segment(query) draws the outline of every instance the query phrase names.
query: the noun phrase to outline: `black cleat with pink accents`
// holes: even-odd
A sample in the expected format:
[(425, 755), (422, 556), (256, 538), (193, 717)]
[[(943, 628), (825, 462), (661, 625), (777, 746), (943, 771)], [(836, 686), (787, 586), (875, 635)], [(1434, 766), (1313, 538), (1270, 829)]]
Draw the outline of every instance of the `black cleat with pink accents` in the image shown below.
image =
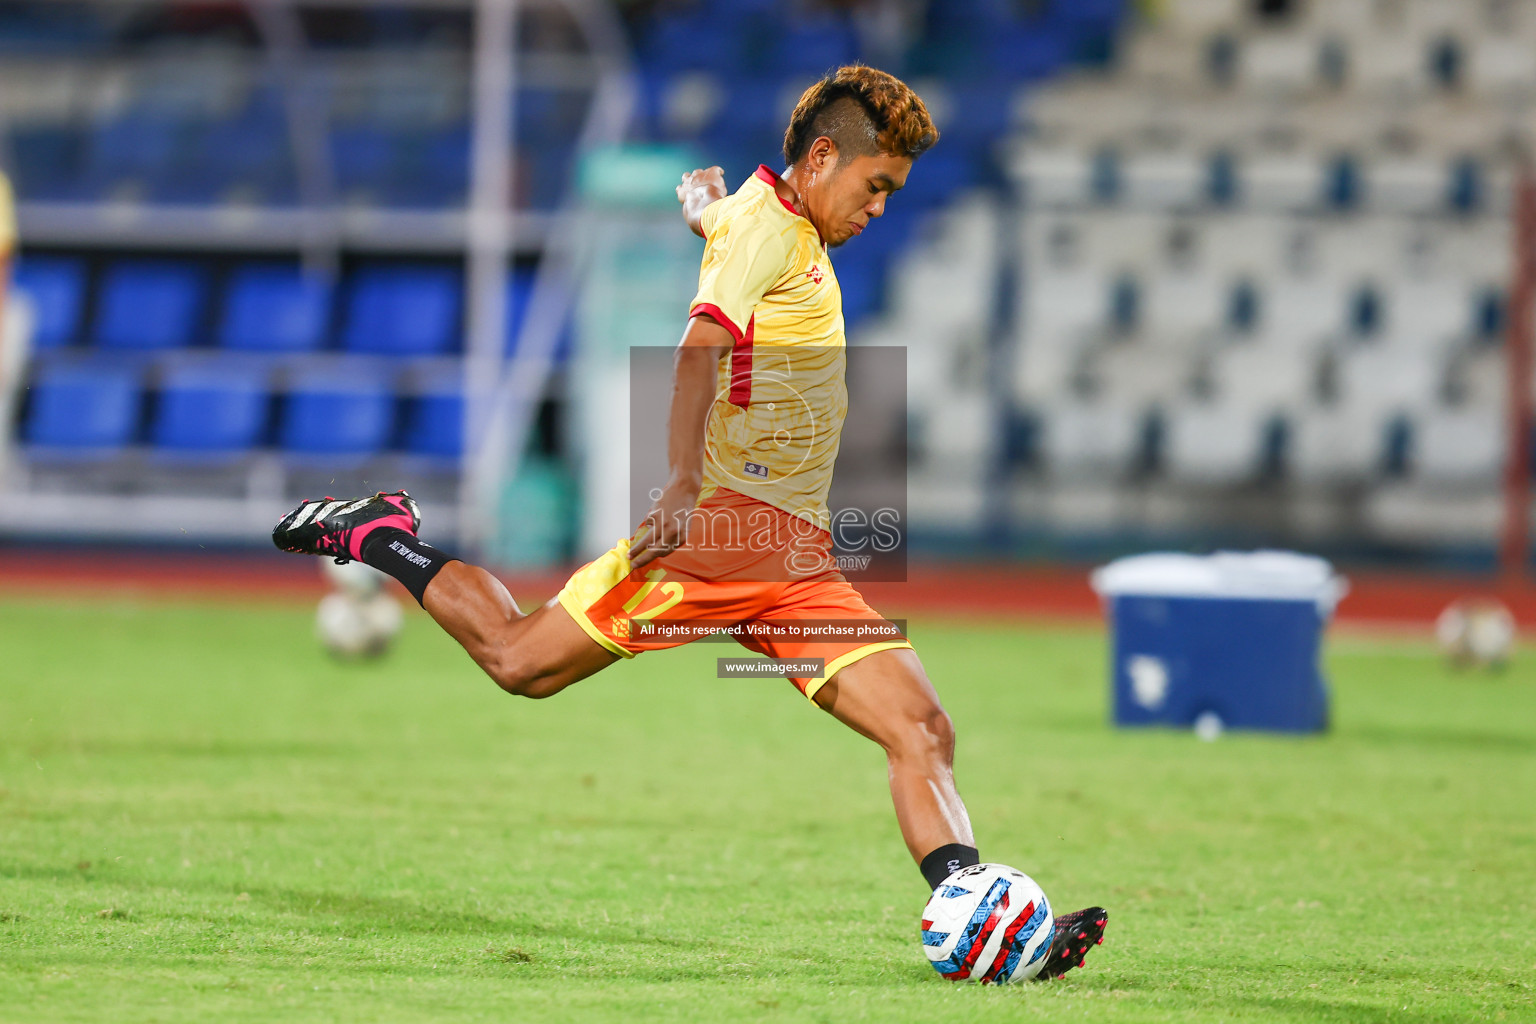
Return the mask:
[(1107, 920), (1107, 911), (1099, 907), (1091, 907), (1057, 917), (1051, 947), (1044, 965), (1036, 977), (1040, 980), (1057, 978), (1073, 968), (1083, 966), (1086, 955), (1093, 946), (1102, 944)]
[(404, 490), (391, 493), (381, 492), (366, 498), (306, 500), (279, 521), (272, 534), (274, 544), (282, 551), (332, 557), (339, 564), (361, 559), (362, 544), (374, 530), (381, 528), (398, 528), (415, 536), (420, 526), (420, 513), (416, 501)]

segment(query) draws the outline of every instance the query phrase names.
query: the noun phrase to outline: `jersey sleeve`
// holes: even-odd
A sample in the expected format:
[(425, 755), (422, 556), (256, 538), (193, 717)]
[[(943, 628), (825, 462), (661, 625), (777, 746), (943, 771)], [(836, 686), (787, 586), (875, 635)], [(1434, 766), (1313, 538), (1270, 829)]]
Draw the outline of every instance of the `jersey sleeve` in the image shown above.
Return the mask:
[(702, 222), (707, 234), (707, 242), (701, 267), (698, 291), (690, 306), (690, 317), (704, 313), (721, 322), (739, 343), (744, 336), (747, 326), (760, 299), (783, 276), (790, 253), (781, 231), (770, 222), (752, 215), (722, 216), (724, 203), (715, 203), (706, 209)]
[(0, 257), (8, 255), (15, 247), (17, 240), (17, 234), (12, 193), (10, 185), (4, 174), (0, 172)]

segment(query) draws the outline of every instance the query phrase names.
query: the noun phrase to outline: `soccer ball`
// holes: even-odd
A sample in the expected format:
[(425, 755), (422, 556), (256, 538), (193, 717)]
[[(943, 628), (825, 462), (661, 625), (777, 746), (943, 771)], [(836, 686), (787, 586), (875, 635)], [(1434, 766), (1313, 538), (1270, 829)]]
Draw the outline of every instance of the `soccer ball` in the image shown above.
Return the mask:
[(380, 592), (369, 596), (343, 591), (326, 595), (319, 604), (316, 620), (317, 635), (325, 649), (336, 657), (346, 659), (377, 658), (385, 652), (403, 624), (403, 613), (399, 604), (390, 596)]
[(934, 967), (945, 979), (978, 981), (983, 984), (998, 984), (1033, 979), (1045, 965), (1054, 932), (1054, 918), (1047, 899), (1040, 886), (1025, 874), (1003, 864), (984, 863), (965, 868), (949, 876), (932, 895), (923, 912), (921, 936), (924, 952)]
[(1483, 598), (1468, 598), (1453, 602), (1440, 615), (1436, 624), (1436, 634), (1443, 651), (1458, 666), (1502, 667), (1509, 659), (1515, 642), (1516, 628), (1512, 614), (1500, 601)]
[(335, 590), (320, 601), (316, 622), (317, 635), (324, 647), (336, 657), (346, 659), (374, 658), (383, 654), (403, 624), (403, 613), (399, 604), (382, 590), (388, 577), (378, 570), (356, 561), (339, 564), (328, 558), (321, 560), (322, 574)]

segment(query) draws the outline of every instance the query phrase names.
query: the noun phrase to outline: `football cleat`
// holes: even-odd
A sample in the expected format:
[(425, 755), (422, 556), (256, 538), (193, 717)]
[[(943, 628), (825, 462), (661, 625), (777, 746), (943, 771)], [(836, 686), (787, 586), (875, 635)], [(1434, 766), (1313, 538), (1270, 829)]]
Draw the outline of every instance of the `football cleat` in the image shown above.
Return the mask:
[(1093, 946), (1102, 944), (1108, 913), (1101, 907), (1091, 907), (1057, 917), (1055, 923), (1055, 929), (1046, 962), (1037, 976), (1040, 981), (1059, 977), (1074, 967), (1082, 967), (1087, 953)]
[(404, 490), (391, 493), (380, 492), (366, 498), (306, 500), (279, 521), (272, 533), (273, 543), (282, 551), (332, 557), (339, 564), (361, 559), (362, 544), (369, 534), (380, 527), (401, 529), (415, 536), (420, 526), (419, 505)]

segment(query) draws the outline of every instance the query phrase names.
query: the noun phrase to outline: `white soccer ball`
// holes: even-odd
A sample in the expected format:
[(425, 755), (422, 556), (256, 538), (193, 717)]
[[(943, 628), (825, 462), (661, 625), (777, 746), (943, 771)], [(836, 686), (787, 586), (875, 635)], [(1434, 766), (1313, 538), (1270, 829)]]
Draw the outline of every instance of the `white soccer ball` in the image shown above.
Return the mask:
[(319, 604), (316, 620), (317, 635), (325, 649), (337, 657), (347, 659), (375, 658), (384, 653), (403, 624), (403, 613), (399, 604), (387, 594), (376, 593), (371, 596), (362, 596), (348, 592), (337, 592), (325, 596)]
[(928, 901), (921, 920), (923, 951), (939, 974), (950, 980), (998, 984), (1033, 979), (1044, 966), (1054, 933), (1054, 917), (1042, 888), (1025, 874), (1003, 864), (984, 863), (965, 868), (949, 876)]
[(1437, 637), (1444, 653), (1456, 664), (1499, 668), (1506, 663), (1512, 653), (1516, 637), (1516, 624), (1508, 608), (1497, 600), (1482, 598), (1469, 598), (1453, 602), (1440, 615), (1436, 624)]

